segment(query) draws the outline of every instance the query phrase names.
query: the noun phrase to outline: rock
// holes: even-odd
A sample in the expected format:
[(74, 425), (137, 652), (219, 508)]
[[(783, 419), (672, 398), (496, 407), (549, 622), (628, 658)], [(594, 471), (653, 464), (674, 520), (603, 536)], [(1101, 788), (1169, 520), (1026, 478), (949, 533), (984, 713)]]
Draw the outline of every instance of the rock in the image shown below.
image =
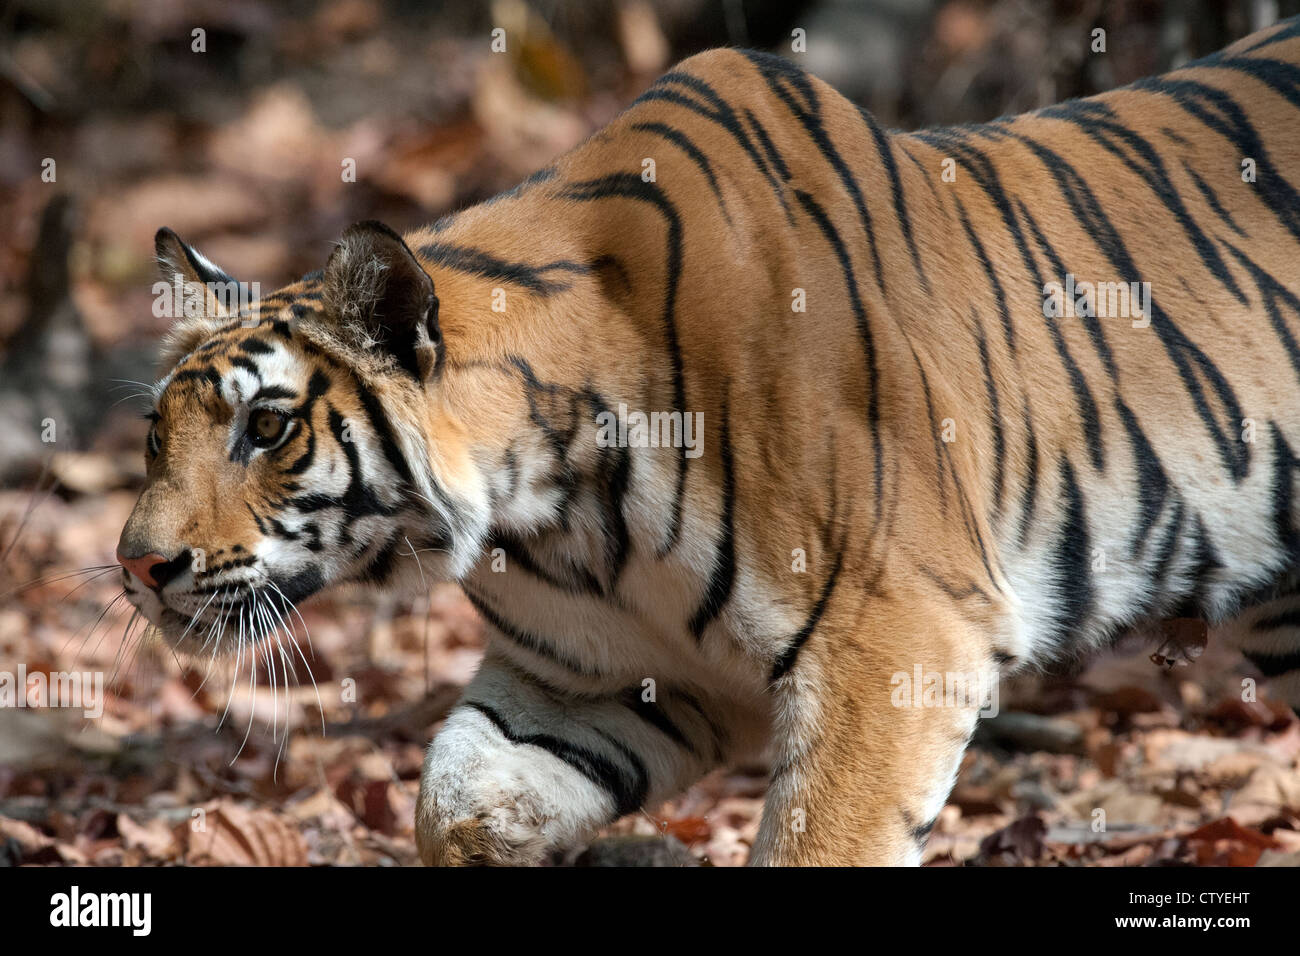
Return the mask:
[(996, 742), (1015, 749), (1056, 753), (1080, 754), (1084, 752), (1084, 732), (1077, 724), (1057, 718), (1022, 712), (1008, 711), (983, 719), (978, 726), (976, 739)]
[(573, 866), (590, 867), (668, 867), (699, 866), (698, 862), (682, 842), (671, 836), (616, 835), (600, 838), (592, 842), (574, 861)]

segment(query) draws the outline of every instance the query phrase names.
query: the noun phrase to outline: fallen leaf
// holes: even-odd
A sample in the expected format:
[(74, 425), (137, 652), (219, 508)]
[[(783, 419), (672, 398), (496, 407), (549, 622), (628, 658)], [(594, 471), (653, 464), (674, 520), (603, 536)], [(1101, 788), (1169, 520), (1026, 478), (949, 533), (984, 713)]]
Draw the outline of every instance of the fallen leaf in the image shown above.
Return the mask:
[(708, 820), (702, 817), (685, 817), (665, 822), (664, 831), (680, 840), (688, 846), (698, 842), (707, 840), (711, 836), (712, 828)]
[(189, 865), (229, 866), (305, 866), (307, 862), (305, 841), (299, 831), (274, 812), (260, 808), (248, 808), (227, 800), (219, 800), (203, 806), (203, 816), (182, 824), (176, 828), (176, 836), (184, 847), (184, 862)]
[(127, 814), (117, 814), (116, 823), (124, 848), (141, 850), (150, 860), (165, 861), (173, 859), (180, 851), (173, 828), (160, 818), (152, 818), (142, 825), (137, 823)]

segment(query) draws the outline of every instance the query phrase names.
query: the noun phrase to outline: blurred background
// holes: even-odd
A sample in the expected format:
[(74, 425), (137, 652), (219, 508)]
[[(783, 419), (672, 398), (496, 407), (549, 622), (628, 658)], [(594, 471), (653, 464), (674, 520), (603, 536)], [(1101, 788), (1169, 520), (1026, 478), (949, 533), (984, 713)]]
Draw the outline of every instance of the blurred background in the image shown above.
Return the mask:
[[(716, 45), (749, 46), (790, 54), (792, 30), (806, 31), (800, 62), (895, 128), (977, 121), (1107, 89), (1187, 61), (1300, 9), (1300, 0), (1049, 0), (500, 0), (490, 3), (401, 0), (0, 0), (0, 674), (98, 671), (110, 677), (101, 718), (68, 709), (0, 707), (0, 863), (138, 865), (185, 863), (410, 864), (416, 859), (410, 825), (423, 746), (477, 664), (482, 625), (452, 586), (412, 599), (341, 593), (305, 607), (312, 675), (272, 701), (264, 672), (256, 696), (129, 633), (112, 573), (64, 574), (107, 567), (144, 469), (139, 382), (152, 381), (154, 347), (167, 322), (152, 315), (152, 234), (167, 224), (238, 278), (272, 289), (324, 264), (331, 242), (350, 221), (376, 217), (404, 230), (504, 190), (604, 124), (675, 60)], [(925, 854), (931, 865), (1293, 865), (1300, 861), (1300, 721), (1267, 698), (1242, 701), (1243, 662), (1211, 646), (1193, 666), (1167, 670), (1149, 661), (1150, 646), (1131, 640), (1090, 666), (1019, 678), (1002, 687), (1000, 716), (985, 722)], [(743, 864), (757, 828), (766, 769), (757, 765), (716, 773), (680, 799), (625, 820), (558, 863)], [(507, 33), (507, 54), (491, 53), (491, 31)], [(1095, 28), (1105, 30), (1105, 54), (1089, 52)], [(340, 175), (344, 158), (355, 162), (355, 182)]]

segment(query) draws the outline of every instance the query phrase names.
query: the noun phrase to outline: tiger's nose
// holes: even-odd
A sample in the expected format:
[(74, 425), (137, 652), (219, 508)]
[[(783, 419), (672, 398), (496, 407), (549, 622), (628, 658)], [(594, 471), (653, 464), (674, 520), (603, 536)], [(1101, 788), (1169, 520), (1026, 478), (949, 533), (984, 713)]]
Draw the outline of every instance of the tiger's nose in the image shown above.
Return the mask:
[(170, 560), (155, 552), (137, 557), (127, 557), (119, 550), (116, 555), (118, 562), (129, 572), (151, 589), (159, 591), (185, 567), (189, 559), (189, 550), (183, 552), (175, 558)]

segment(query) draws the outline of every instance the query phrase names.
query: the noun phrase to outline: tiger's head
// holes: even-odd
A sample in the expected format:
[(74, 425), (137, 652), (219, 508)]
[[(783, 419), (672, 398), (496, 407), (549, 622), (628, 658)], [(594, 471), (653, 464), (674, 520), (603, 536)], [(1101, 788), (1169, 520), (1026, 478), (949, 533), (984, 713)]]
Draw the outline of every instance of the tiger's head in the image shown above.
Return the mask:
[(242, 308), (230, 301), (244, 288), (166, 228), (155, 237), (163, 278), (154, 293), (171, 298), (179, 316), (162, 349), (164, 376), (153, 387), (144, 488), (121, 534), (117, 552), (129, 601), (179, 650), (220, 654), (232, 644), (223, 633), (258, 638), (287, 625), (297, 602), (335, 583), (388, 582), (401, 574), (446, 578), (462, 575), (480, 551), (487, 526), (486, 497), (458, 427), (444, 416), (434, 396), (445, 354), (433, 281), (399, 235), (379, 223), (360, 223), (346, 232), (322, 270)]

